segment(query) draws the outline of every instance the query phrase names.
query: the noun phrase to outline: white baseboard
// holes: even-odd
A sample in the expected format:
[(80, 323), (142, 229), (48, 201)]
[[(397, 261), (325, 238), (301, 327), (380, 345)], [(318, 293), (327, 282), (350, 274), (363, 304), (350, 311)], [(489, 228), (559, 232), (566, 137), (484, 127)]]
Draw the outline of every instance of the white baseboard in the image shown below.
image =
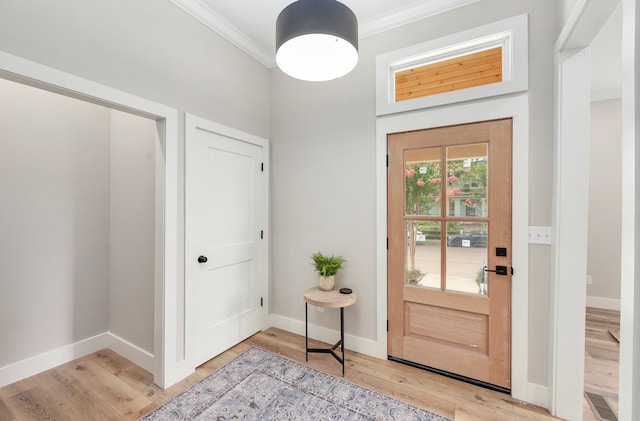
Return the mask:
[[(376, 341), (351, 335), (345, 333), (345, 348), (357, 352), (374, 357), (378, 358), (377, 353), (378, 345)], [(268, 326), (278, 328), (290, 332), (304, 336), (305, 334), (305, 322), (278, 315), (270, 314), (268, 317)], [(320, 341), (332, 344), (338, 341), (340, 337), (340, 331), (323, 327), (309, 323), (309, 337)]]
[(15, 382), (55, 367), (86, 355), (108, 347), (108, 333), (103, 333), (53, 350), (52, 350), (0, 368), (0, 387), (2, 387)]
[(153, 372), (153, 355), (130, 343), (110, 332), (106, 332), (101, 334), (55, 349), (0, 368), (0, 387), (2, 387), (66, 363), (105, 348), (109, 348), (148, 371)]
[(526, 402), (545, 408), (549, 409), (549, 391), (548, 387), (532, 383), (528, 383), (527, 388), (527, 397)]
[(586, 299), (586, 303), (587, 307), (591, 307), (603, 309), (614, 310), (620, 311), (620, 299), (604, 298), (603, 297), (587, 296)]
[(109, 348), (121, 356), (126, 358), (149, 372), (153, 373), (154, 363), (154, 355), (127, 341), (111, 332), (107, 332), (108, 337), (107, 346)]

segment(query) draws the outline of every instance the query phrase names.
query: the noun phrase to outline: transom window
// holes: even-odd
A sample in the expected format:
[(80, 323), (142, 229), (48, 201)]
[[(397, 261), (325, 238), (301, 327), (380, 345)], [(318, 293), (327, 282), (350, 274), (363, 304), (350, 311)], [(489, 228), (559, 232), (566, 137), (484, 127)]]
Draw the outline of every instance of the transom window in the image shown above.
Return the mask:
[(376, 58), (377, 116), (425, 108), (524, 91), (528, 89), (528, 55), (527, 14), (514, 17), (381, 55)]

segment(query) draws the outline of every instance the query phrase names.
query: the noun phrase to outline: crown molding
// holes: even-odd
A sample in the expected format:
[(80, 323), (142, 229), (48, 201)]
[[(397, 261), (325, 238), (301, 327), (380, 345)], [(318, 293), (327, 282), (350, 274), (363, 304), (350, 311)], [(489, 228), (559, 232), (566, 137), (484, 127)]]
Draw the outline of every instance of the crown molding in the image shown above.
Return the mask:
[(479, 0), (431, 0), (410, 5), (403, 8), (396, 9), (389, 13), (379, 15), (361, 22), (360, 27), (360, 38), (364, 38), (373, 35), (416, 21), (440, 14), (451, 10), (478, 2)]
[(179, 7), (243, 51), (267, 67), (271, 68), (276, 66), (275, 58), (274, 54), (266, 51), (232, 24), (210, 8), (200, 0), (169, 0)]
[[(201, 0), (169, 0), (215, 32), (258, 61), (268, 68), (276, 67), (275, 54), (271, 51), (267, 51), (216, 12), (210, 8)], [(394, 10), (390, 13), (385, 13), (363, 21), (359, 25), (359, 38), (364, 38), (419, 20), (439, 14), (480, 1), (478, 0), (433, 0), (426, 2), (418, 2), (412, 5)]]

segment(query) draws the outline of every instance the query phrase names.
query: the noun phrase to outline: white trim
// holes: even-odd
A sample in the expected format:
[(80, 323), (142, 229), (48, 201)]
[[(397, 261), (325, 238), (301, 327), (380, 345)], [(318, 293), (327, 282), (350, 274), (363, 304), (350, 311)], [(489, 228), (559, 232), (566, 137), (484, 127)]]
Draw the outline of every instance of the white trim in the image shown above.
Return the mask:
[(584, 362), (586, 294), (585, 281), (587, 274), (588, 181), (582, 174), (588, 173), (590, 57), (590, 52), (586, 49), (559, 54), (557, 105), (558, 120), (553, 164), (554, 178), (552, 208), (551, 280), (550, 311), (551, 326), (550, 354), (550, 411), (555, 416), (568, 419), (579, 419), (583, 411)]
[(619, 420), (640, 420), (640, 203), (639, 199), (640, 181), (640, 101), (640, 8), (637, 0), (622, 0), (623, 11), (622, 34), (623, 32), (622, 49), (623, 60), (622, 76), (622, 189), (625, 193), (622, 198), (621, 283), (621, 313), (620, 328), (622, 340), (620, 345)]
[(599, 1), (589, 0), (576, 0), (571, 13), (566, 22), (556, 42), (555, 48), (556, 52), (563, 51), (568, 51), (588, 47), (615, 9), (620, 0)]
[[(378, 116), (485, 98), (528, 90), (528, 14), (520, 15), (412, 46), (380, 55), (376, 57), (376, 112)], [(474, 45), (496, 42), (496, 38), (504, 42), (503, 61), (510, 64), (506, 68), (507, 76), (503, 82), (397, 102), (395, 102), (393, 91), (395, 81), (394, 72), (399, 65), (428, 56), (444, 56), (453, 54), (458, 51), (463, 51)]]
[(157, 163), (164, 166), (163, 171), (157, 169), (157, 174), (162, 174), (162, 195), (157, 195), (156, 217), (165, 223), (156, 226), (156, 261), (154, 315), (154, 381), (160, 386), (166, 388), (190, 374), (177, 351), (178, 335), (184, 335), (184, 331), (178, 322), (177, 305), (176, 300), (178, 289), (177, 251), (178, 235), (177, 213), (178, 207), (178, 154), (177, 150), (178, 138), (178, 113), (176, 109), (103, 85), (0, 51), (0, 77), (96, 104), (156, 119), (159, 124), (159, 142), (156, 146), (157, 155), (162, 156), (165, 160)]
[[(380, 357), (377, 354), (378, 344), (376, 341), (352, 335), (345, 333), (345, 349), (357, 352), (374, 357)], [(303, 336), (305, 335), (305, 325), (304, 321), (297, 320), (274, 314), (270, 314), (268, 318), (268, 326), (280, 329)], [(309, 323), (309, 337), (329, 344), (335, 344), (340, 338), (340, 331)], [(344, 316), (346, 321), (349, 316), (347, 308)], [(299, 305), (303, 305), (302, 299)], [(311, 305), (310, 309), (315, 308)], [(384, 358), (386, 360), (386, 352)]]
[[(579, 176), (588, 166), (588, 153), (590, 90), (590, 60), (588, 47), (617, 5), (616, 1), (577, 0), (569, 17), (555, 45), (556, 63), (556, 90), (554, 170), (552, 214), (553, 238), (551, 261), (549, 380), (550, 410), (553, 415), (569, 419), (581, 419), (583, 414), (584, 362), (584, 336), (586, 297), (585, 279), (587, 262), (586, 246), (587, 216), (587, 180)], [(625, 402), (620, 399), (621, 414)]]
[(529, 398), (528, 402), (545, 408), (549, 408), (549, 390), (547, 387), (533, 383), (529, 383), (527, 387), (527, 395)]
[(387, 228), (386, 140), (388, 134), (406, 131), (504, 118), (513, 118), (513, 157), (512, 262), (514, 269), (512, 280), (512, 326), (517, 327), (512, 330), (512, 396), (523, 401), (532, 402), (541, 400), (537, 395), (531, 396), (528, 385), (529, 313), (528, 223), (529, 207), (529, 115), (528, 95), (523, 94), (517, 96), (491, 99), (470, 103), (460, 104), (378, 118), (376, 126), (376, 162), (377, 262), (377, 345), (376, 356), (387, 355), (387, 338), (386, 334), (387, 308), (386, 236)]
[(621, 300), (617, 299), (601, 297), (593, 296), (586, 296), (586, 306), (589, 307), (603, 309), (620, 311), (621, 305)]
[(73, 360), (98, 351), (107, 347), (108, 339), (108, 333), (104, 333), (61, 347), (52, 350), (0, 368), (0, 388), (15, 382), (66, 363)]
[(107, 332), (107, 343), (106, 347), (134, 363), (140, 367), (150, 372), (153, 372), (154, 366), (154, 357), (152, 353), (150, 353), (118, 336), (111, 332)]
[(360, 38), (364, 38), (373, 35), (420, 20), (475, 3), (480, 0), (431, 0), (426, 2), (417, 2), (410, 4), (405, 7), (396, 9), (390, 12), (360, 22)]

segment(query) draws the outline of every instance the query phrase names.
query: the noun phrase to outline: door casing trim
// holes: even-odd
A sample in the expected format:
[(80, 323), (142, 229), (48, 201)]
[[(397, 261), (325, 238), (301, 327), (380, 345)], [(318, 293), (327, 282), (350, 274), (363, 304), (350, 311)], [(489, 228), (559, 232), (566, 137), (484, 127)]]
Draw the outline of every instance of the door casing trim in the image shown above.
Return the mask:
[(376, 232), (377, 344), (376, 357), (387, 359), (387, 252), (386, 247), (387, 225), (387, 179), (386, 154), (388, 134), (412, 130), (417, 130), (505, 118), (513, 118), (513, 203), (512, 238), (513, 257), (512, 262), (515, 271), (512, 287), (512, 326), (519, 327), (512, 330), (512, 396), (517, 399), (547, 407), (548, 401), (546, 393), (540, 393), (541, 386), (529, 383), (528, 376), (529, 359), (528, 354), (529, 343), (528, 338), (528, 272), (528, 219), (529, 197), (529, 117), (528, 94), (460, 104), (378, 117), (376, 123)]

